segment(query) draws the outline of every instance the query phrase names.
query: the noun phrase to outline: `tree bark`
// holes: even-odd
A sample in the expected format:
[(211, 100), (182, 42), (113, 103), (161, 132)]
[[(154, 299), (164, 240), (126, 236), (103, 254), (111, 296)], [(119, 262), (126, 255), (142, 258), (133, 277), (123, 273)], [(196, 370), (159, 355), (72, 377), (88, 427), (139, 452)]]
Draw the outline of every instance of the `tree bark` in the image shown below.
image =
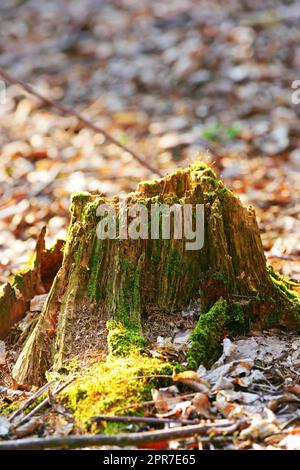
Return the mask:
[[(125, 334), (130, 331), (133, 335), (127, 337), (138, 343), (143, 331), (144, 318), (152, 312), (165, 313), (183, 308), (193, 301), (197, 301), (201, 309), (200, 319), (194, 334), (192, 349), (202, 348), (206, 340), (202, 335), (214, 332), (214, 322), (221, 323), (214, 338), (218, 343), (227, 332), (240, 333), (253, 327), (258, 328), (279, 325), (293, 328), (299, 324), (299, 296), (292, 285), (267, 268), (264, 253), (253, 207), (244, 208), (239, 199), (218, 179), (211, 168), (200, 162), (163, 178), (139, 184), (137, 191), (128, 195), (126, 201), (128, 208), (139, 202), (148, 208), (153, 204), (182, 204), (204, 204), (204, 225), (205, 231), (203, 248), (195, 251), (186, 251), (186, 239), (175, 239), (174, 229), (170, 239), (98, 239), (96, 230), (99, 219), (95, 213), (99, 204), (107, 203), (116, 210), (119, 218), (123, 203), (117, 197), (111, 200), (86, 193), (73, 195), (71, 210), (72, 215), (62, 265), (54, 281), (46, 303), (35, 328), (27, 340), (14, 368), (13, 376), (20, 383), (40, 384), (43, 380), (45, 371), (51, 367), (60, 367), (65, 359), (72, 354), (77, 321), (83, 312), (107, 319), (112, 319), (124, 328)], [(202, 360), (201, 354), (192, 364)]]

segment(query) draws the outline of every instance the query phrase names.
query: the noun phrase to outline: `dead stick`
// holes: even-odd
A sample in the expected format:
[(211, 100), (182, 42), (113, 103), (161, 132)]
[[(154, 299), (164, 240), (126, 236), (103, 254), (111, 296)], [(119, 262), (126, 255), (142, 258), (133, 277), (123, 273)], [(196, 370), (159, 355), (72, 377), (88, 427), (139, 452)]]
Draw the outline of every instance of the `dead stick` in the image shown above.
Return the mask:
[[(40, 403), (33, 409), (22, 419), (18, 422), (18, 426), (25, 423), (27, 421), (45, 406), (50, 403), (50, 397), (48, 396)], [(73, 381), (75, 377), (71, 377), (69, 380), (57, 388), (52, 394), (52, 396), (56, 396)]]
[(108, 421), (112, 422), (135, 423), (156, 424), (160, 425), (161, 424), (167, 424), (188, 425), (197, 424), (199, 420), (175, 419), (166, 418), (148, 417), (126, 416), (97, 415), (90, 419), (91, 422)]
[[(101, 435), (103, 434), (91, 435), (63, 436), (53, 436), (42, 438), (31, 438), (12, 440), (0, 441), (0, 450), (49, 449), (53, 448), (62, 449), (82, 448), (90, 446), (97, 446), (110, 445), (125, 446), (129, 445), (134, 446), (138, 446), (147, 443), (157, 442), (172, 439), (180, 439), (195, 436), (203, 436), (213, 428), (204, 424), (163, 430), (146, 432), (111, 435)], [(218, 429), (217, 424), (214, 429), (214, 435), (218, 434), (221, 435), (231, 434), (239, 428), (245, 422), (239, 421), (226, 428), (222, 427)]]
[[(116, 410), (118, 412), (126, 410), (133, 408), (141, 408), (148, 405), (154, 405), (159, 403), (163, 403), (165, 400), (165, 398), (158, 400), (153, 400), (145, 401), (140, 403), (136, 403), (129, 405), (125, 407), (121, 407)], [(195, 396), (197, 393), (198, 392), (193, 392), (191, 393), (180, 395), (180, 398), (187, 398)], [(169, 403), (170, 402), (176, 400), (178, 400), (178, 396), (175, 396), (168, 398)]]
[(58, 110), (63, 113), (68, 114), (75, 117), (86, 127), (90, 128), (95, 132), (103, 135), (107, 141), (109, 141), (117, 146), (124, 151), (128, 153), (143, 166), (153, 173), (159, 175), (157, 176), (162, 176), (161, 172), (155, 168), (146, 161), (144, 157), (139, 154), (121, 143), (102, 128), (95, 124), (90, 120), (82, 115), (78, 112), (70, 107), (61, 103), (50, 99), (46, 97), (37, 91), (30, 85), (12, 76), (12, 75), (0, 68), (0, 76), (8, 82), (19, 85), (22, 88), (28, 93), (33, 95), (48, 105)]
[(56, 382), (55, 381), (54, 379), (43, 386), (33, 395), (27, 400), (24, 402), (22, 406), (15, 411), (10, 415), (9, 419), (10, 423), (12, 421), (27, 408), (38, 398), (52, 385)]

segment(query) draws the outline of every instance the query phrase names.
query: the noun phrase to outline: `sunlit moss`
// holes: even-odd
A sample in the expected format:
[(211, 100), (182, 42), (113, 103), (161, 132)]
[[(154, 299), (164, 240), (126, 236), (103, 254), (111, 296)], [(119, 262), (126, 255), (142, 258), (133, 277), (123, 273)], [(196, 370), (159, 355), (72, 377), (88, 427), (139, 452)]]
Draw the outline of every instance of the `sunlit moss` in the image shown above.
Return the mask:
[[(133, 350), (126, 356), (108, 356), (106, 361), (94, 364), (88, 369), (83, 372), (81, 376), (68, 386), (60, 396), (65, 405), (73, 411), (76, 420), (84, 429), (88, 427), (91, 418), (100, 414), (118, 414), (122, 413), (122, 408), (132, 405), (136, 405), (145, 400), (151, 399), (151, 389), (159, 384), (169, 384), (171, 379), (155, 377), (162, 375), (171, 375), (173, 371), (173, 365), (168, 363)], [(111, 426), (105, 431), (112, 432)], [(131, 413), (136, 408), (133, 406)], [(128, 408), (125, 413), (128, 414)]]
[(138, 350), (147, 347), (147, 341), (140, 332), (138, 326), (132, 325), (129, 327), (124, 326), (121, 322), (112, 320), (107, 322), (108, 329), (109, 331), (107, 339), (108, 346), (108, 350), (111, 355), (119, 356), (123, 356), (128, 355), (130, 351), (134, 350)]

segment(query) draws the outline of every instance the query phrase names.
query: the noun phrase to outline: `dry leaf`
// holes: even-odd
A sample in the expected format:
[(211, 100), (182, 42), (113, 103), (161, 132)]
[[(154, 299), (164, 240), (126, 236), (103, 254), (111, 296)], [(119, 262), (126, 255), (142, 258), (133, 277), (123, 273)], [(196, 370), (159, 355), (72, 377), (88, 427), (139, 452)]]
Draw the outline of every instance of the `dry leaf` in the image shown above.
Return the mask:
[(216, 399), (215, 404), (218, 410), (224, 417), (226, 417), (230, 416), (231, 412), (235, 409), (235, 405), (227, 401), (225, 397), (220, 393), (218, 393)]
[(152, 396), (156, 409), (159, 414), (167, 413), (169, 408), (168, 402), (166, 398), (166, 393), (160, 391), (156, 389), (151, 390)]
[(200, 377), (199, 376), (196, 372), (192, 371), (184, 371), (173, 376), (173, 381), (182, 383), (188, 386), (194, 390), (203, 393), (208, 393), (210, 389), (209, 384), (206, 380)]
[(5, 416), (1, 415), (0, 416), (0, 437), (5, 437), (9, 432), (11, 425), (11, 424), (7, 418)]
[(296, 384), (289, 386), (285, 388), (285, 390), (296, 395), (300, 397), (300, 386), (299, 384)]
[(22, 425), (18, 426), (14, 431), (15, 435), (19, 438), (34, 434), (37, 429), (42, 425), (43, 421), (40, 417), (33, 417), (27, 422)]
[(195, 408), (197, 414), (202, 416), (208, 419), (214, 417), (214, 416), (211, 412), (211, 404), (206, 394), (201, 393), (197, 393), (193, 399), (192, 400), (192, 404)]
[(30, 302), (30, 311), (33, 312), (38, 312), (42, 311), (43, 306), (47, 298), (48, 294), (41, 294), (33, 297)]
[(5, 343), (4, 341), (0, 341), (0, 367), (5, 365), (6, 361), (6, 348)]

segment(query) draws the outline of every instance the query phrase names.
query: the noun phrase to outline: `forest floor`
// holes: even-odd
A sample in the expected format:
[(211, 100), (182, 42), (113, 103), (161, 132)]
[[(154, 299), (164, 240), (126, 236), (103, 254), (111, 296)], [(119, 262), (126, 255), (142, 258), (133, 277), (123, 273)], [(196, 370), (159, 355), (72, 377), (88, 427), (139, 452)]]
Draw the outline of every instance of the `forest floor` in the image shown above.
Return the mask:
[[(61, 100), (97, 123), (121, 142), (143, 154), (150, 163), (164, 174), (200, 158), (213, 163), (218, 174), (240, 197), (245, 204), (252, 203), (256, 209), (267, 259), (280, 273), (300, 282), (300, 139), (299, 128), (300, 106), (292, 103), (292, 82), (300, 77), (300, 1), (227, 0), (226, 4), (213, 0), (132, 1), (54, 0), (46, 6), (37, 0), (19, 2), (3, 0), (0, 7), (1, 67), (6, 68), (16, 77), (30, 83), (49, 98)], [(130, 156), (66, 115), (59, 115), (16, 86), (8, 86), (6, 105), (0, 105), (0, 250), (0, 285), (6, 282), (9, 275), (25, 265), (43, 224), (48, 226), (48, 245), (65, 236), (69, 221), (70, 196), (75, 191), (99, 192), (110, 196), (135, 189), (137, 182), (154, 176)], [(208, 389), (200, 392), (208, 398), (207, 411), (196, 410), (201, 419), (247, 419), (242, 442), (201, 443), (199, 438), (199, 446), (300, 448), (300, 430), (297, 425), (300, 391), (300, 361), (297, 356), (298, 336), (274, 331), (266, 334), (263, 341), (260, 336), (225, 343), (224, 355), (216, 367), (224, 367), (224, 372), (218, 371), (221, 382), (217, 385), (212, 371), (199, 370), (199, 376), (206, 380)], [(189, 332), (175, 321), (173, 336), (156, 338), (156, 347), (169, 347), (179, 351)], [(5, 402), (33, 392), (12, 390), (13, 384), (6, 383), (0, 396)], [(0, 367), (5, 367), (5, 343), (0, 341)], [(61, 433), (73, 432), (67, 418), (63, 418)], [(174, 414), (189, 417), (184, 407), (196, 405), (185, 403)], [(39, 432), (46, 433), (60, 432), (57, 424)], [(179, 390), (177, 402), (184, 402)], [(238, 360), (232, 359), (231, 354), (238, 354)]]

